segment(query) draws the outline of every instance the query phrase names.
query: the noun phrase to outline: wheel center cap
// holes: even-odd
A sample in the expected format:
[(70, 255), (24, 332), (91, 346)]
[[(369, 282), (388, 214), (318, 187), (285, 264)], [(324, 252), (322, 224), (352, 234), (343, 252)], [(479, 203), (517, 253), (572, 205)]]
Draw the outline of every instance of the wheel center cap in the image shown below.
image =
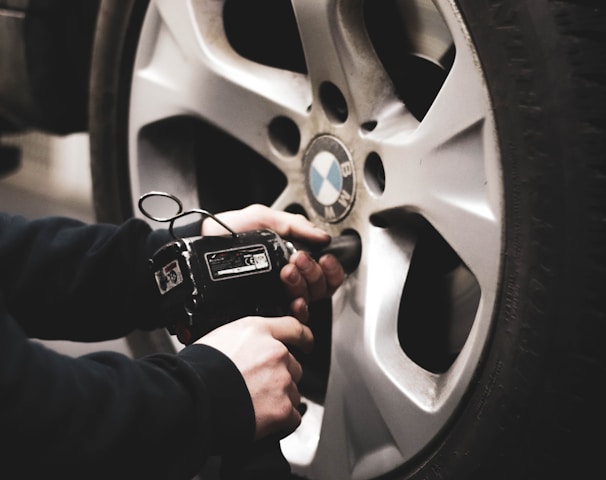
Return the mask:
[(305, 183), (307, 195), (316, 213), (329, 222), (336, 222), (345, 217), (353, 205), (355, 194), (355, 181), (353, 164), (349, 153), (345, 146), (336, 138), (328, 135), (324, 135), (313, 139), (304, 155), (304, 169), (306, 177)]

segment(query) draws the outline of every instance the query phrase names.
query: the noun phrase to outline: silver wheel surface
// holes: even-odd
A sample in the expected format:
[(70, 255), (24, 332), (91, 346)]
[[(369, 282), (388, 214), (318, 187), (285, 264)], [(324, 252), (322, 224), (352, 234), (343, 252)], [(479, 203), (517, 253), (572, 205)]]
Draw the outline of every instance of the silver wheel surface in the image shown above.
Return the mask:
[[(362, 260), (332, 301), (332, 329), (328, 380), (321, 394), (309, 399), (301, 427), (281, 443), (295, 473), (312, 478), (374, 478), (394, 470), (414, 458), (437, 438), (456, 412), (478, 366), (490, 329), (499, 281), (502, 229), (502, 187), (501, 170), (490, 100), (472, 42), (455, 5), (451, 0), (375, 2), (335, 0), (293, 0), (291, 10), (273, 20), (256, 9), (257, 18), (244, 19), (238, 9), (255, 10), (244, 2), (156, 0), (150, 4), (141, 29), (131, 86), (128, 132), (130, 185), (133, 204), (145, 191), (162, 190), (178, 195), (187, 205), (216, 210), (235, 207), (244, 190), (251, 192), (241, 200), (264, 201), (279, 209), (302, 212), (333, 235), (354, 231), (362, 238)], [(275, 38), (276, 58), (264, 58), (262, 44), (255, 50), (256, 29), (242, 27), (257, 20), (289, 27), (300, 43)], [(221, 143), (212, 135), (221, 131)]]

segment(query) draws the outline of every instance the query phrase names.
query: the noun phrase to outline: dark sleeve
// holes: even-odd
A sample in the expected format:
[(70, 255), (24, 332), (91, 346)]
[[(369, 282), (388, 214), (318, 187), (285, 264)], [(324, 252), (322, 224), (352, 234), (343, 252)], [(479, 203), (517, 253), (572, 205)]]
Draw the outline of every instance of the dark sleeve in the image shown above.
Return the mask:
[[(148, 265), (148, 260), (155, 250), (171, 239), (166, 230), (152, 232), (147, 223), (138, 219), (132, 219), (120, 226), (106, 224), (89, 225), (70, 219), (57, 217), (28, 221), (21, 217), (0, 214), (0, 289), (4, 294), (7, 309), (23, 328), (28, 336), (47, 339), (67, 339), (83, 341), (105, 340), (122, 336), (136, 329), (148, 330), (162, 326), (164, 320), (159, 313), (159, 295)], [(182, 228), (181, 234), (197, 235), (200, 227), (199, 223)]]
[(233, 363), (221, 353), (209, 346), (193, 345), (185, 348), (178, 355), (156, 354), (135, 361), (115, 352), (102, 352), (77, 358), (64, 356), (26, 338), (21, 328), (6, 310), (0, 293), (0, 430), (5, 441), (0, 456), (3, 472), (12, 478), (111, 479), (126, 478), (191, 479), (198, 472), (207, 456), (250, 446), (255, 432), (254, 410), (244, 380)]

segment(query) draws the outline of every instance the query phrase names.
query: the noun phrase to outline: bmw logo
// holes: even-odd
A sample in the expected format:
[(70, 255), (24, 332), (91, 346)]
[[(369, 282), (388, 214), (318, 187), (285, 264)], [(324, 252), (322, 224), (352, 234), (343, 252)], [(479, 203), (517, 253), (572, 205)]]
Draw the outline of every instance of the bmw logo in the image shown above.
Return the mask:
[(349, 153), (343, 144), (335, 137), (324, 135), (313, 140), (305, 153), (304, 160), (304, 167), (306, 175), (306, 189), (308, 197), (315, 211), (328, 222), (336, 222), (345, 217), (353, 205), (355, 194), (355, 181), (353, 164)]

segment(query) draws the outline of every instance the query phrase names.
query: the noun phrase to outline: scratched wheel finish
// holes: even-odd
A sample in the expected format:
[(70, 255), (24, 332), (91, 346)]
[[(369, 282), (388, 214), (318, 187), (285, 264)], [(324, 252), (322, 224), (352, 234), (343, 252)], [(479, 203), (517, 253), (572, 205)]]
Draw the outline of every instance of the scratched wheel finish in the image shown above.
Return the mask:
[[(258, 202), (304, 214), (331, 233), (356, 232), (362, 240), (362, 261), (333, 299), (328, 317), (315, 326), (320, 352), (306, 364), (309, 381), (301, 384), (307, 407), (301, 427), (281, 443), (296, 475), (314, 479), (369, 479), (388, 475), (415, 478), (474, 478), (516, 458), (507, 468), (515, 469), (525, 454), (522, 447), (514, 449), (502, 434), (514, 439), (524, 431), (519, 422), (506, 423), (507, 417), (533, 418), (532, 409), (519, 413), (518, 384), (509, 374), (520, 370), (525, 328), (554, 307), (529, 314), (532, 301), (515, 292), (522, 281), (535, 286), (529, 273), (541, 268), (541, 254), (524, 256), (525, 241), (538, 242), (539, 236), (516, 236), (531, 223), (534, 212), (519, 199), (539, 195), (518, 167), (526, 168), (511, 145), (527, 150), (523, 113), (518, 121), (507, 104), (519, 87), (534, 93), (535, 85), (510, 86), (498, 70), (501, 60), (523, 71), (505, 40), (519, 38), (503, 27), (496, 32), (504, 38), (502, 50), (491, 43), (490, 22), (506, 21), (520, 29), (529, 7), (522, 1), (520, 18), (495, 1), (474, 10), (473, 2), (444, 0), (374, 1), (156, 1), (130, 1), (106, 15), (106, 31), (127, 32), (121, 41), (101, 41), (93, 103), (97, 117), (114, 119), (92, 128), (97, 210), (100, 218), (115, 221), (131, 214), (139, 196), (153, 189), (179, 196), (186, 206), (219, 211)], [(167, 348), (164, 331), (151, 336), (149, 349)], [(520, 371), (535, 374), (537, 370), (526, 366)]]

